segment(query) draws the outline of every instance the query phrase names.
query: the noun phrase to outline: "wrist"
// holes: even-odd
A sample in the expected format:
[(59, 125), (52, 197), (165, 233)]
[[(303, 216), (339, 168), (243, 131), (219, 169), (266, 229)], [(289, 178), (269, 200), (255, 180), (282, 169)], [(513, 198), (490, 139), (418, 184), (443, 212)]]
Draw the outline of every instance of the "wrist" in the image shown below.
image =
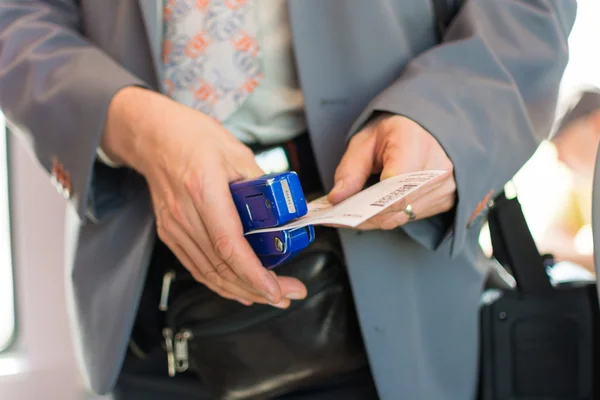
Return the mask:
[(144, 143), (148, 141), (149, 137), (153, 131), (154, 123), (152, 119), (156, 114), (153, 110), (157, 109), (157, 103), (162, 96), (151, 91), (137, 86), (129, 86), (121, 89), (112, 98), (107, 114), (105, 125), (100, 144), (100, 148), (107, 158), (117, 164), (129, 167), (140, 172), (144, 163)]

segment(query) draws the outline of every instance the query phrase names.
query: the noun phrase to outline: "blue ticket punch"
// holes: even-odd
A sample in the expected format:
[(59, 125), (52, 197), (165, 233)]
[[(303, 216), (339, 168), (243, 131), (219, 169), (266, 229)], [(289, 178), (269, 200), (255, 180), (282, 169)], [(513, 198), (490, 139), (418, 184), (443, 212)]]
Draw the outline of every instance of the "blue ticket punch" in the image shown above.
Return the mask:
[[(281, 173), (269, 174), (256, 179), (232, 183), (230, 187), (234, 202), (241, 219), (245, 234), (258, 229), (276, 227), (287, 223), (306, 214), (308, 210), (307, 205), (299, 179), (295, 172), (285, 172)], [(271, 269), (289, 259), (312, 243), (316, 237), (313, 225), (305, 227), (272, 232), (266, 232), (246, 235), (247, 240), (265, 267)]]
[(298, 175), (294, 172), (285, 172), (281, 173), (269, 174), (256, 179), (232, 183), (230, 187), (234, 201), (242, 222), (245, 232), (263, 228), (276, 227), (287, 223), (306, 214), (308, 210), (307, 205)]
[(303, 227), (279, 231), (267, 232), (247, 235), (246, 238), (262, 263), (266, 268), (271, 269), (279, 265), (294, 256), (313, 242), (315, 237), (314, 227), (310, 225)]

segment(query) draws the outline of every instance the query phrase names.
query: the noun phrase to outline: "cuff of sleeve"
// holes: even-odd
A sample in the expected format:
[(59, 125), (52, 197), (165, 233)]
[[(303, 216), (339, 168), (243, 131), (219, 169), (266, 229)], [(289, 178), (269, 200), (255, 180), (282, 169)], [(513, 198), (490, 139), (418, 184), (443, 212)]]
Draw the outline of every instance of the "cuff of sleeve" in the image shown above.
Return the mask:
[(122, 165), (118, 163), (113, 161), (103, 150), (99, 145), (96, 152), (96, 153), (98, 160), (107, 166), (114, 168), (118, 168), (122, 167)]

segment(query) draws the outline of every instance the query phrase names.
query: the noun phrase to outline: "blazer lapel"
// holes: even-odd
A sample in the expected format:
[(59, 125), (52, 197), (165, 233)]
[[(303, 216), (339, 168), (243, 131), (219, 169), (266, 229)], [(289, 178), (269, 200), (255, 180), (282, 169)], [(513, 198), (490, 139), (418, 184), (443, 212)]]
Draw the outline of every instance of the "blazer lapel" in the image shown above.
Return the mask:
[(146, 31), (152, 55), (154, 67), (157, 77), (158, 82), (162, 82), (161, 74), (162, 70), (161, 53), (161, 46), (163, 26), (162, 25), (162, 0), (138, 0), (139, 5)]

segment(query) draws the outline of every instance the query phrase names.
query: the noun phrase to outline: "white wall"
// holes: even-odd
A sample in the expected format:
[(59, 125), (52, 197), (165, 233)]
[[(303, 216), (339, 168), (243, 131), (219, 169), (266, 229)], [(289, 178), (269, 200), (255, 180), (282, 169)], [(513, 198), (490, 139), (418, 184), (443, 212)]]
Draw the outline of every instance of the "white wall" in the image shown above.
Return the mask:
[(85, 396), (73, 352), (66, 313), (64, 290), (63, 250), (65, 204), (63, 199), (49, 182), (49, 178), (16, 141), (14, 137), (9, 137), (11, 198), (13, 235), (13, 252), (15, 268), (18, 340), (8, 352), (0, 354), (0, 400), (83, 400)]
[(573, 99), (580, 91), (591, 87), (600, 88), (600, 52), (596, 44), (596, 39), (600, 37), (600, 0), (577, 0), (578, 8), (576, 21), (569, 38), (569, 62), (565, 71), (561, 85), (561, 91), (559, 105), (559, 114), (566, 112), (565, 108), (572, 104)]

